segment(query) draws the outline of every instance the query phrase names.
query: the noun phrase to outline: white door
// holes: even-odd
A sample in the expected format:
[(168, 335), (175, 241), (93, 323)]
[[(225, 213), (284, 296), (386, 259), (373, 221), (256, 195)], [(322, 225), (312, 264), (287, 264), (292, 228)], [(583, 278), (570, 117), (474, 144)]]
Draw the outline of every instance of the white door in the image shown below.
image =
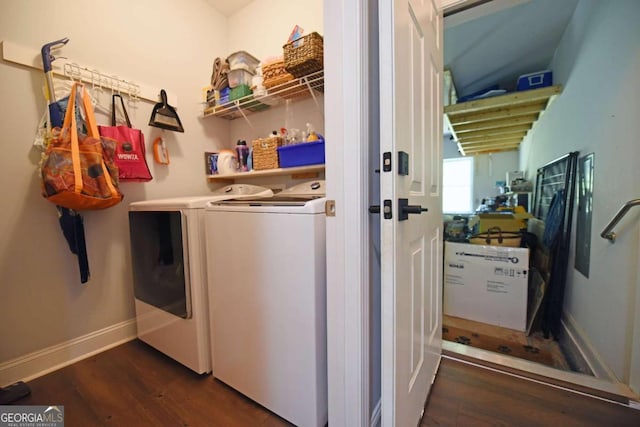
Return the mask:
[[(390, 201), (392, 207), (390, 220), (381, 211), (382, 295), (382, 426), (416, 426), (420, 421), (425, 403), (439, 364), (441, 352), (441, 316), (442, 226), (441, 193), (442, 97), (442, 15), (434, 0), (380, 0), (380, 92), (381, 156), (390, 152), (391, 171), (385, 171), (385, 160), (381, 167), (381, 202)], [(414, 209), (427, 208), (427, 212), (412, 214), (402, 221), (399, 199), (406, 199)], [(405, 173), (399, 160), (399, 152), (405, 153), (408, 160)]]

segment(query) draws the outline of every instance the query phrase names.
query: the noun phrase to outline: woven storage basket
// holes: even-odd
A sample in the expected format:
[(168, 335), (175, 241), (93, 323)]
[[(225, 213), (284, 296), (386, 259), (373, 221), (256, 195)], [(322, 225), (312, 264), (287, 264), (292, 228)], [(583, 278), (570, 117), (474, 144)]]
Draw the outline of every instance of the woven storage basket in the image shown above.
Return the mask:
[(286, 71), (283, 59), (278, 61), (266, 64), (262, 67), (263, 77), (263, 85), (268, 89), (272, 88), (272, 87), (286, 83), (286, 82), (294, 80), (294, 76)]
[(253, 152), (253, 169), (257, 170), (274, 169), (279, 167), (277, 148), (283, 145), (283, 138), (275, 136), (273, 137), (257, 139), (252, 142)]
[(504, 232), (498, 227), (492, 227), (485, 232), (475, 235), (470, 239), (470, 243), (475, 244), (496, 246), (515, 247), (520, 247), (522, 238), (522, 235), (518, 232)]
[(294, 41), (288, 43), (283, 46), (284, 52), (284, 57), (285, 69), (295, 77), (301, 77), (305, 75), (319, 71), (323, 69), (323, 38), (317, 32), (313, 32)]

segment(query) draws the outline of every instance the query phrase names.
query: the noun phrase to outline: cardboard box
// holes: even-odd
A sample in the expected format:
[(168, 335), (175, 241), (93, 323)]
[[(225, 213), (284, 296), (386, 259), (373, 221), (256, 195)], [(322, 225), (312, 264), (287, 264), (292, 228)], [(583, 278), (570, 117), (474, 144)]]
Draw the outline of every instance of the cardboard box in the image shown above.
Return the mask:
[(444, 301), (443, 306), (444, 314), (521, 331), (527, 331), (527, 311), (529, 260), (529, 249), (445, 242), (444, 291)]

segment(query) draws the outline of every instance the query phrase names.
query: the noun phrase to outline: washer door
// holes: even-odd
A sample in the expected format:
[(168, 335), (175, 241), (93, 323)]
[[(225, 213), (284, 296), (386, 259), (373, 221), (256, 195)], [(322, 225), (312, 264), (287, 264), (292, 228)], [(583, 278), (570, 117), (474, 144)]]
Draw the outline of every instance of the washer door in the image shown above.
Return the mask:
[(188, 261), (185, 257), (186, 239), (186, 228), (181, 211), (129, 211), (129, 218), (132, 264), (134, 279), (134, 290), (135, 298), (146, 303), (183, 318), (191, 318), (191, 308), (186, 280), (186, 271)]

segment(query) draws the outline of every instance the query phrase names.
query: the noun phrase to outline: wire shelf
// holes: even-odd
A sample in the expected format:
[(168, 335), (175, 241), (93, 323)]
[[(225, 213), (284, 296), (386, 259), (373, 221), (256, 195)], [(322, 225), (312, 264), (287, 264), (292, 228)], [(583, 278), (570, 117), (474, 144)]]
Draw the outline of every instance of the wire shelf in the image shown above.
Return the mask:
[(322, 70), (269, 88), (266, 95), (260, 96), (249, 95), (220, 105), (205, 108), (204, 113), (205, 117), (212, 116), (224, 118), (230, 120), (246, 116), (253, 113), (265, 110), (272, 106), (279, 105), (287, 100), (294, 100), (296, 101), (311, 97), (315, 99), (318, 94), (324, 92), (324, 74)]

